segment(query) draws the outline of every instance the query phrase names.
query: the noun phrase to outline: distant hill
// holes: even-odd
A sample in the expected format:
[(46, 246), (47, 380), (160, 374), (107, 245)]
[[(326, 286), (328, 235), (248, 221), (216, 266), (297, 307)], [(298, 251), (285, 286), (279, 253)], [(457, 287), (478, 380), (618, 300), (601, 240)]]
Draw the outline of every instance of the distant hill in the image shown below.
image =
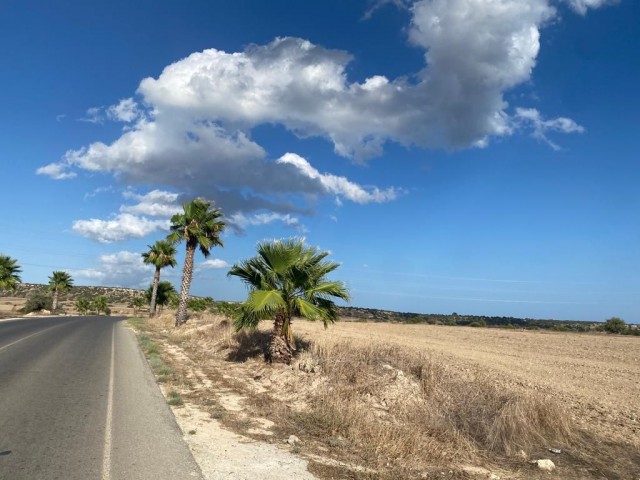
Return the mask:
[[(110, 303), (124, 304), (128, 304), (134, 296), (144, 294), (144, 290), (119, 287), (74, 286), (71, 290), (61, 293), (60, 297), (62, 301), (74, 301), (79, 298), (84, 297), (92, 299), (98, 296), (105, 296)], [(21, 283), (15, 291), (10, 292), (6, 291), (0, 291), (0, 296), (10, 296), (16, 298), (25, 298), (35, 291), (48, 291), (48, 285), (37, 284)]]
[[(401, 312), (359, 307), (339, 307), (340, 316), (345, 320), (350, 321), (395, 322), (411, 324), (434, 324), (456, 326), (499, 327), (503, 328), (538, 329), (546, 329), (560, 331), (568, 331), (585, 332), (602, 329), (603, 322), (587, 322), (572, 320), (538, 319), (498, 316), (460, 315), (456, 313), (448, 314), (425, 314), (409, 312)], [(145, 294), (145, 290), (118, 287), (74, 286), (70, 291), (61, 294), (61, 303), (73, 303), (77, 299), (83, 297), (90, 299), (100, 296), (105, 296), (110, 304), (129, 305), (134, 296)], [(34, 291), (47, 291), (48, 285), (22, 283), (14, 292), (0, 291), (1, 297), (25, 298)], [(634, 324), (631, 328), (636, 333), (638, 327)], [(127, 313), (123, 309), (120, 313)]]

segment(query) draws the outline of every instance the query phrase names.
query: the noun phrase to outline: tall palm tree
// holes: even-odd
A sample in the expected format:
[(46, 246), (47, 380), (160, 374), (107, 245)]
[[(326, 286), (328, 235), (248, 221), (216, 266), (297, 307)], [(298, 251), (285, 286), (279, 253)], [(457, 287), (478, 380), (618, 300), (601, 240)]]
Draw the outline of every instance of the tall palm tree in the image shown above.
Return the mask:
[(73, 286), (73, 280), (70, 274), (66, 272), (62, 271), (54, 271), (49, 278), (49, 290), (53, 292), (53, 296), (52, 311), (54, 312), (57, 310), (59, 294), (62, 291), (70, 290)]
[(201, 198), (197, 198), (183, 204), (184, 213), (175, 214), (171, 220), (171, 233), (167, 236), (168, 241), (174, 244), (184, 241), (186, 242), (186, 255), (183, 270), (181, 295), (176, 317), (176, 327), (187, 322), (187, 306), (191, 281), (193, 273), (195, 251), (198, 247), (205, 258), (209, 256), (211, 247), (217, 246), (223, 246), (220, 236), (226, 225), (221, 219), (222, 215), (220, 209), (212, 207), (212, 202)]
[(21, 283), (21, 279), (19, 275), (21, 273), (21, 269), (16, 260), (8, 256), (0, 254), (0, 289), (5, 290), (15, 290), (18, 284)]
[(295, 239), (259, 243), (257, 250), (258, 255), (248, 260), (232, 266), (228, 275), (240, 277), (250, 290), (248, 298), (242, 306), (234, 324), (237, 330), (244, 328), (256, 328), (260, 320), (273, 319), (274, 325), (269, 348), (270, 361), (290, 363), (295, 346), (293, 340), (292, 317), (299, 316), (312, 320), (322, 320), (326, 327), (337, 320), (337, 308), (333, 299), (349, 300), (350, 296), (344, 282), (327, 280), (327, 275), (339, 267), (339, 263), (324, 260), (330, 254), (305, 245), (303, 240)]
[(150, 305), (149, 316), (152, 317), (156, 314), (156, 306), (158, 285), (160, 281), (160, 277), (161, 269), (169, 266), (173, 268), (176, 264), (175, 255), (177, 252), (175, 247), (169, 242), (165, 240), (159, 240), (153, 245), (148, 245), (149, 251), (142, 254), (144, 263), (155, 265), (155, 271), (154, 275), (151, 299)]

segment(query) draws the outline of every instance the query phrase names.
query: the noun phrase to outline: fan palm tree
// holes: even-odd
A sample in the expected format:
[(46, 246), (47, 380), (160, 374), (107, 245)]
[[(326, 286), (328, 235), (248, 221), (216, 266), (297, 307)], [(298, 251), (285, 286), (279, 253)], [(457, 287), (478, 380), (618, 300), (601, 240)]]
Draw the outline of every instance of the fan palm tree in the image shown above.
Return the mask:
[[(156, 291), (156, 305), (161, 312), (164, 306), (168, 304), (172, 296), (177, 295), (177, 293), (173, 284), (167, 281), (160, 281), (157, 286)], [(153, 292), (153, 285), (146, 290), (145, 295), (149, 302), (152, 298)]]
[(155, 272), (153, 282), (151, 300), (150, 305), (149, 316), (152, 317), (156, 314), (157, 291), (160, 278), (161, 269), (169, 266), (173, 268), (176, 264), (175, 255), (177, 251), (173, 244), (165, 240), (159, 240), (153, 245), (148, 245), (149, 251), (142, 254), (144, 263), (155, 265)]
[(0, 255), (0, 289), (7, 290), (15, 290), (18, 284), (21, 283), (21, 279), (19, 275), (21, 269), (17, 263), (17, 260), (5, 255)]
[(49, 278), (49, 290), (53, 292), (53, 296), (52, 311), (54, 312), (57, 310), (59, 294), (61, 291), (65, 291), (71, 289), (73, 285), (73, 280), (70, 274), (66, 272), (62, 271), (54, 271)]
[(198, 247), (205, 258), (209, 256), (211, 248), (215, 246), (223, 246), (220, 236), (226, 225), (221, 219), (222, 215), (220, 209), (212, 207), (212, 202), (201, 198), (197, 198), (183, 204), (184, 213), (175, 214), (171, 220), (171, 233), (167, 236), (168, 241), (174, 244), (184, 241), (186, 242), (186, 255), (183, 270), (181, 295), (176, 315), (176, 327), (184, 324), (187, 320), (187, 306), (191, 281), (193, 273), (195, 251)]
[(343, 282), (327, 280), (327, 275), (338, 268), (339, 264), (324, 260), (330, 252), (322, 252), (313, 247), (306, 246), (303, 240), (295, 239), (259, 243), (257, 250), (259, 255), (233, 266), (227, 275), (239, 277), (250, 289), (248, 299), (244, 302), (234, 323), (237, 331), (243, 328), (256, 328), (260, 320), (273, 319), (274, 325), (269, 348), (270, 361), (290, 363), (295, 346), (293, 340), (292, 317), (299, 316), (312, 320), (322, 320), (326, 327), (337, 320), (337, 307), (333, 299), (349, 300), (350, 295)]

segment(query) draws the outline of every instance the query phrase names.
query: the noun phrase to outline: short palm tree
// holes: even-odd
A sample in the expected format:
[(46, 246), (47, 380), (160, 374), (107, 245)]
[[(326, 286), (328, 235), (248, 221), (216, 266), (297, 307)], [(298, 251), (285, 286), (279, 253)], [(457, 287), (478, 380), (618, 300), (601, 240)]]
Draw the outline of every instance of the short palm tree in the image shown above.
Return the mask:
[(5, 255), (0, 255), (0, 289), (5, 290), (15, 290), (18, 284), (21, 283), (21, 279), (19, 275), (21, 269), (17, 263), (17, 260)]
[(177, 251), (173, 244), (165, 240), (159, 240), (153, 245), (148, 245), (149, 251), (142, 254), (144, 263), (155, 265), (155, 272), (152, 287), (152, 291), (149, 314), (150, 318), (154, 316), (156, 312), (156, 306), (158, 285), (160, 281), (160, 277), (161, 269), (169, 266), (173, 268), (176, 264), (175, 255)]
[[(169, 303), (172, 296), (177, 296), (177, 293), (173, 284), (167, 281), (160, 281), (157, 286), (156, 291), (156, 305), (159, 309), (161, 311), (163, 307)], [(149, 302), (153, 294), (153, 285), (148, 288), (148, 289), (144, 294)]]
[(59, 294), (61, 291), (65, 291), (71, 289), (73, 285), (73, 280), (70, 274), (66, 272), (62, 271), (54, 271), (49, 278), (49, 290), (53, 292), (53, 296), (52, 311), (56, 312), (58, 304)]
[(187, 306), (194, 265), (194, 257), (195, 251), (198, 247), (205, 258), (209, 256), (211, 248), (215, 246), (223, 246), (220, 236), (226, 225), (221, 219), (222, 215), (221, 210), (212, 207), (212, 202), (201, 198), (197, 198), (183, 204), (184, 213), (175, 214), (171, 220), (171, 232), (166, 239), (173, 244), (186, 241), (186, 255), (183, 270), (181, 295), (176, 315), (176, 327), (187, 322)]
[(295, 239), (259, 243), (257, 250), (259, 255), (233, 266), (227, 275), (240, 277), (250, 290), (248, 298), (244, 303), (234, 323), (237, 330), (244, 328), (256, 328), (260, 320), (273, 319), (274, 325), (269, 348), (270, 361), (290, 363), (295, 346), (293, 341), (292, 320), (293, 316), (300, 316), (312, 320), (323, 320), (325, 327), (337, 320), (337, 307), (333, 299), (349, 300), (350, 295), (343, 282), (327, 280), (327, 275), (338, 268), (339, 264), (324, 260), (330, 252), (322, 252), (313, 247), (306, 246), (303, 240)]

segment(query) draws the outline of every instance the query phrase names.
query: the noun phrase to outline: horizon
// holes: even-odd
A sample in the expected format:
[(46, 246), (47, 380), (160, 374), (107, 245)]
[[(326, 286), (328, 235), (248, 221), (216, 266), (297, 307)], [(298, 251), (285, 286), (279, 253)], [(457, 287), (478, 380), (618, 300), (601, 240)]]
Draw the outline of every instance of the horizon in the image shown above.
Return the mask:
[[(241, 301), (247, 296), (241, 281), (225, 277), (230, 265), (255, 255), (256, 243), (266, 238), (304, 237), (309, 245), (333, 252), (330, 258), (342, 265), (331, 277), (346, 282), (358, 307), (404, 312), (598, 321), (617, 316), (629, 323), (640, 323), (640, 229), (639, 164), (634, 154), (639, 125), (640, 40), (635, 33), (640, 3), (627, 0), (528, 0), (524, 9), (520, 0), (372, 0), (308, 2), (192, 2), (187, 5), (115, 1), (100, 6), (75, 1), (54, 5), (41, 0), (8, 3), (0, 20), (4, 67), (0, 173), (4, 180), (0, 253), (18, 260), (24, 283), (44, 283), (53, 270), (67, 270), (77, 282), (138, 289), (150, 284), (154, 269), (142, 263), (141, 253), (167, 233), (170, 218), (186, 199), (200, 196), (213, 200), (225, 215), (224, 248), (215, 247), (207, 261), (197, 252), (191, 295)], [(179, 285), (185, 248), (180, 244), (177, 268), (162, 270), (162, 279)]]

